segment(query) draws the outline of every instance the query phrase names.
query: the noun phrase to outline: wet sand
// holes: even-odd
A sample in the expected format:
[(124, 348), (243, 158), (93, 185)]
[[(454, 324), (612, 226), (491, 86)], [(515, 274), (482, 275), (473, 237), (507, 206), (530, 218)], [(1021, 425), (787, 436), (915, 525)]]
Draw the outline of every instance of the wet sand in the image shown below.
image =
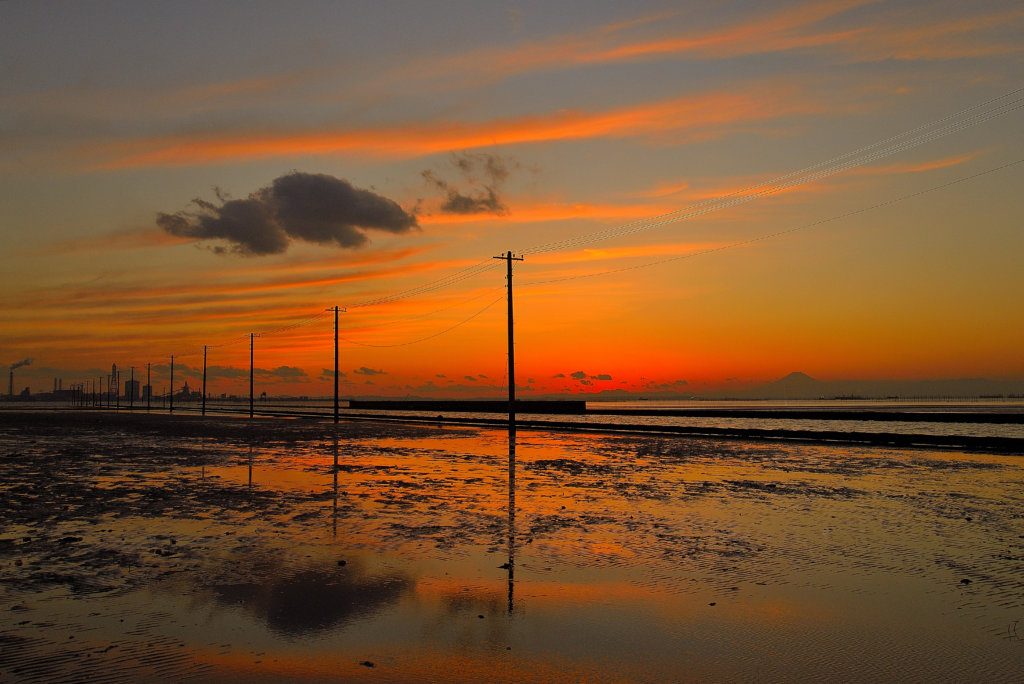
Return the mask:
[(1024, 457), (1004, 454), (708, 439), (679, 436), (520, 431), (514, 441), (515, 479), (509, 482), (509, 433), (487, 428), (180, 416), (2, 412), (0, 420), (0, 680), (6, 681), (769, 681), (1017, 681), (1024, 668)]

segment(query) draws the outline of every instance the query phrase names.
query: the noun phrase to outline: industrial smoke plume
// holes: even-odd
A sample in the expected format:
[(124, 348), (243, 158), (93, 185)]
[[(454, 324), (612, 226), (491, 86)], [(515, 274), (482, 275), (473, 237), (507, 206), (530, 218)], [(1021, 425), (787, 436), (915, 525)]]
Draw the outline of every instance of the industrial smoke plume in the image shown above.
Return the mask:
[(31, 364), (33, 360), (32, 358), (28, 358), (21, 361), (15, 363), (10, 366), (10, 370), (14, 371), (13, 370), (18, 368), (24, 366)]

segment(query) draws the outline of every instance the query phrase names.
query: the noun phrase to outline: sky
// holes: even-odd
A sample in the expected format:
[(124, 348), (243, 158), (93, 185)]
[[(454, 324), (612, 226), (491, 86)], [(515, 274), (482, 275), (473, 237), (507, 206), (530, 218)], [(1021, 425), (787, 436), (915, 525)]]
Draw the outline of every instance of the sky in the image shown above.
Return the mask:
[(164, 391), (173, 354), (176, 383), (199, 384), (206, 347), (210, 394), (247, 394), (251, 342), (257, 393), (323, 396), (333, 392), (334, 315), (326, 310), (338, 306), (342, 396), (503, 397), (507, 383), (505, 266), (494, 257), (510, 251), (525, 257), (513, 267), (518, 396), (610, 391), (695, 393), (758, 384), (798, 370), (820, 379), (1024, 378), (1024, 230), (1024, 108), (1024, 5), (1012, 1), (624, 2), (68, 2), (0, 1), (0, 222), (4, 259), (0, 274), (0, 365), (16, 367), (15, 392), (95, 381), (116, 365)]

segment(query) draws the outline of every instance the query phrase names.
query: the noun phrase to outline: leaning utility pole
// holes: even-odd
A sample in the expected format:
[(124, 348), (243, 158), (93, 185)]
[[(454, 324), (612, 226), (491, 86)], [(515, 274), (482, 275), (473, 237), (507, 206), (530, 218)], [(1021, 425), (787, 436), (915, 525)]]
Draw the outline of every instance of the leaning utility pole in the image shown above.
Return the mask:
[(173, 398), (174, 394), (173, 389), (174, 367), (174, 357), (172, 354), (170, 357), (170, 381), (169, 404), (169, 413), (173, 413)]
[(325, 311), (334, 311), (334, 406), (333, 421), (336, 425), (339, 421), (339, 325), (339, 313), (347, 311), (336, 306)]
[(509, 423), (510, 429), (514, 428), (515, 422), (515, 380), (514, 357), (513, 312), (512, 261), (523, 261), (523, 257), (516, 257), (510, 250), (506, 254), (492, 258), (506, 260), (507, 264), (507, 309), (508, 383), (508, 401)]
[(254, 417), (254, 347), (254, 338), (260, 335), (256, 333), (250, 333), (250, 388), (249, 415), (250, 419)]
[(203, 374), (202, 397), (202, 404), (201, 415), (205, 416), (206, 410), (207, 379), (207, 345), (203, 345)]

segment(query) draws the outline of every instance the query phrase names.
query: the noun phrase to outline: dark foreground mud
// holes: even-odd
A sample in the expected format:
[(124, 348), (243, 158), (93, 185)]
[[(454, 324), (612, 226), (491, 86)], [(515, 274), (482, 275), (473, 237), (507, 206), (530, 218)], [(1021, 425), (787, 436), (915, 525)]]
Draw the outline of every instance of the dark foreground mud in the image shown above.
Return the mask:
[(1013, 681), (1024, 663), (1024, 459), (1005, 455), (709, 440), (675, 436), (595, 435), (519, 432), (511, 449), (507, 431), (387, 424), (79, 413), (0, 414), (0, 680), (23, 681), (643, 681), (779, 679)]

